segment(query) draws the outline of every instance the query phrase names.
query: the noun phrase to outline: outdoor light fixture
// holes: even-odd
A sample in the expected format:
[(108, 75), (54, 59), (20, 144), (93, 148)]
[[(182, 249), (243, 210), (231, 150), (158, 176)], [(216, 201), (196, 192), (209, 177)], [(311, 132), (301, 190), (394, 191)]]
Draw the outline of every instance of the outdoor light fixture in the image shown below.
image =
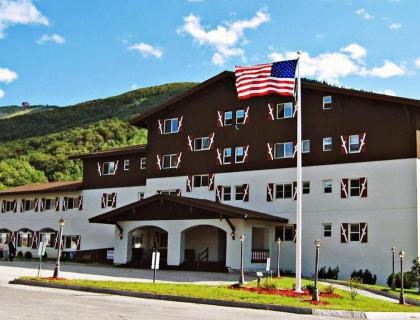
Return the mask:
[(401, 280), (400, 294), (399, 303), (401, 304), (405, 304), (404, 287), (404, 280), (403, 265), (403, 261), (405, 253), (402, 249), (399, 254), (400, 260)]
[(58, 242), (57, 259), (56, 264), (54, 269), (53, 278), (57, 278), (59, 277), (60, 269), (60, 260), (61, 254), (62, 238), (65, 221), (63, 217), (61, 217), (59, 221), (59, 227)]
[(280, 237), (278, 237), (276, 243), (277, 241), (277, 277), (280, 277), (280, 251), (281, 241)]
[(394, 290), (396, 289), (395, 272), (395, 257), (396, 249), (394, 245), (391, 249), (392, 255), (392, 275), (391, 290), (395, 291)]
[(244, 279), (244, 274), (243, 257), (243, 249), (245, 237), (243, 234), (241, 234), (240, 239), (240, 269), (239, 284), (243, 284), (245, 282)]
[(316, 248), (316, 252), (315, 269), (315, 280), (313, 292), (312, 297), (312, 301), (320, 301), (320, 298), (318, 286), (318, 278), (319, 260), (319, 251), (321, 243), (322, 242), (318, 239), (316, 239), (314, 243)]
[(232, 231), (231, 234), (231, 239), (234, 240), (235, 240), (236, 237), (235, 232)]

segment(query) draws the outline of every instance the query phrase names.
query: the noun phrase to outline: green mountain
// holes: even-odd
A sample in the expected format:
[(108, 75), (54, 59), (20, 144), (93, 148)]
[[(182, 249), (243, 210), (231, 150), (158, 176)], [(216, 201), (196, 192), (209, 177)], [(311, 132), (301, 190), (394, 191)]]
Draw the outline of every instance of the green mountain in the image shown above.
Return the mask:
[(23, 114), (18, 114), (22, 109), (16, 106), (0, 107), (8, 115), (0, 119), (0, 189), (37, 182), (75, 180), (82, 179), (82, 165), (80, 161), (67, 160), (69, 155), (98, 151), (135, 144), (142, 144), (147, 142), (147, 135), (146, 130), (136, 128), (127, 123), (127, 120), (169, 99), (194, 86), (196, 83), (175, 83), (140, 89), (109, 98), (90, 101), (67, 107), (35, 108)]
[(6, 106), (0, 107), (0, 119), (8, 119), (13, 117), (31, 113), (31, 114), (40, 112), (49, 111), (54, 110), (52, 109), (58, 108), (57, 106), (41, 105), (36, 105), (32, 106), (28, 109), (24, 109), (20, 106), (12, 105), (14, 106)]

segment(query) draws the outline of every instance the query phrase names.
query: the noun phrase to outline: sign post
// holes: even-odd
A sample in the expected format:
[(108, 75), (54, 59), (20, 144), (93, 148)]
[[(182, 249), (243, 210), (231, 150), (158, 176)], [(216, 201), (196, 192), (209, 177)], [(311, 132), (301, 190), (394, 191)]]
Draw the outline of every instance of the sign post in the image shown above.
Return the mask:
[(159, 268), (160, 256), (160, 252), (156, 249), (158, 248), (154, 248), (154, 250), (152, 254), (152, 263), (151, 267), (153, 270), (153, 283), (155, 283), (156, 277), (156, 272)]
[(41, 267), (42, 262), (42, 258), (45, 254), (46, 248), (46, 242), (40, 242), (38, 250), (39, 261), (38, 274), (38, 278), (40, 277)]

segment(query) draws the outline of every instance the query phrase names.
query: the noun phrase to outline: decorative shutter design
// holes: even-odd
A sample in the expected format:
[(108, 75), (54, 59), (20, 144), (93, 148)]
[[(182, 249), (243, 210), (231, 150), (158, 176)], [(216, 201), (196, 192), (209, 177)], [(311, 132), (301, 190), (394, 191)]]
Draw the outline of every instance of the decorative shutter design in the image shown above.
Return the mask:
[(78, 200), (78, 210), (83, 210), (83, 196), (81, 195), (79, 195)]
[(218, 111), (217, 127), (222, 127), (224, 126), (223, 121), (223, 113), (222, 111)]
[(20, 206), (20, 212), (24, 212), (24, 209), (25, 199), (21, 199)]
[(101, 166), (100, 162), (97, 162), (97, 168), (99, 176), (102, 176), (102, 173)]
[(62, 205), (62, 210), (65, 211), (67, 210), (67, 207), (68, 197), (64, 197)]
[(194, 150), (193, 147), (193, 141), (192, 137), (188, 135), (187, 137), (188, 141), (188, 145), (189, 151), (193, 151)]
[(214, 190), (215, 174), (213, 173), (208, 175), (209, 183), (208, 189), (209, 191), (213, 191)]
[(249, 146), (248, 144), (245, 148), (244, 153), (244, 157), (243, 161), (245, 162), (248, 162), (249, 160)]
[(360, 242), (363, 243), (367, 243), (368, 241), (368, 227), (367, 223), (360, 223)]
[(274, 183), (268, 183), (267, 186), (267, 195), (266, 199), (269, 203), (270, 202), (274, 200)]
[(81, 237), (79, 234), (76, 238), (77, 251), (78, 250), (80, 250), (81, 246), (80, 242), (81, 244)]
[(294, 235), (293, 242), (296, 242), (296, 224), (293, 224), (293, 233)]
[(117, 195), (116, 193), (112, 193), (112, 206), (114, 209), (117, 205)]
[(275, 120), (274, 111), (274, 107), (271, 106), (271, 104), (268, 104), (268, 119), (269, 121), (273, 121)]
[(364, 197), (363, 198), (367, 197), (368, 193), (367, 178), (361, 178), (359, 179), (360, 183), (360, 197)]
[(344, 223), (342, 224), (341, 225), (341, 233), (340, 242), (343, 243), (348, 243), (349, 241), (348, 233), (349, 231), (349, 225), (348, 223)]
[(360, 147), (359, 148), (359, 153), (366, 152), (366, 133), (361, 133), (363, 134), (359, 134)]
[(46, 198), (42, 198), (40, 204), (40, 210), (42, 213), (45, 209), (46, 203)]
[(292, 184), (292, 194), (293, 200), (297, 200), (297, 183), (295, 180)]
[(113, 175), (115, 175), (117, 171), (119, 162), (119, 161), (118, 159), (115, 163), (114, 172), (113, 170)]
[(1, 207), (1, 212), (4, 213), (5, 213), (5, 208), (6, 200), (2, 200)]
[(297, 153), (297, 141), (293, 141), (293, 153), (292, 158), (294, 159), (296, 157)]
[(292, 117), (295, 118), (297, 113), (297, 103), (293, 103), (293, 113)]
[(345, 178), (341, 179), (341, 198), (348, 198), (349, 196), (349, 191), (348, 193), (349, 187), (349, 179)]
[(34, 208), (35, 212), (38, 212), (39, 210), (39, 199), (37, 198), (35, 198), (34, 203)]
[(179, 168), (181, 164), (182, 153), (181, 151), (178, 155), (176, 169), (178, 169)]
[(247, 202), (249, 202), (249, 184), (243, 184), (243, 190), (244, 192), (242, 201)]
[(217, 153), (217, 163), (218, 165), (222, 165), (223, 164), (222, 155), (222, 151), (220, 150), (223, 150), (218, 148), (216, 149)]
[(178, 126), (178, 132), (182, 132), (183, 130), (183, 117), (182, 115), (179, 119)]
[(267, 142), (267, 160), (274, 160), (274, 144), (269, 142)]
[(39, 233), (38, 231), (34, 231), (32, 234), (32, 239), (31, 248), (33, 249), (37, 249), (39, 245), (38, 239), (39, 237)]
[(61, 198), (57, 197), (55, 199), (55, 210), (58, 211), (59, 211), (60, 207), (60, 199)]
[(347, 156), (348, 152), (348, 137), (350, 136), (346, 135), (342, 135), (340, 136), (341, 140), (341, 144), (340, 149), (341, 154), (346, 154)]
[(248, 107), (245, 109), (244, 116), (244, 124), (248, 124), (249, 122), (249, 113), (250, 107)]
[(193, 179), (192, 175), (188, 175), (187, 177), (186, 186), (186, 192), (192, 192), (192, 177)]
[(16, 213), (17, 211), (17, 200), (13, 200), (13, 213)]
[(176, 196), (181, 196), (182, 194), (182, 190), (180, 189), (176, 189)]
[(209, 144), (209, 149), (212, 149), (212, 147), (214, 143), (215, 132), (213, 132), (209, 134), (209, 141), (210, 139)]
[(101, 203), (101, 208), (106, 208), (107, 202), (106, 204), (107, 200), (107, 194), (105, 193), (102, 194)]
[(222, 188), (224, 187), (220, 186), (216, 186), (216, 202), (218, 203), (222, 202)]
[(163, 124), (161, 119), (156, 120), (158, 121), (158, 129), (161, 135), (162, 133), (163, 135)]
[(160, 155), (158, 154), (156, 154), (157, 161), (156, 165), (158, 170), (162, 170), (161, 159)]

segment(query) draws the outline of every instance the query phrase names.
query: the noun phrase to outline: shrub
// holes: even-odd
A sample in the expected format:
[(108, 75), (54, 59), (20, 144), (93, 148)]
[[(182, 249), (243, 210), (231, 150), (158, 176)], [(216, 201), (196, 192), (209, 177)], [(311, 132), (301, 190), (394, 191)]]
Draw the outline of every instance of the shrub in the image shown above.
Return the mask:
[(30, 260), (28, 259), (32, 259), (32, 253), (28, 251), (29, 252), (25, 252), (24, 257), (24, 258)]
[(334, 293), (336, 288), (334, 286), (330, 284), (324, 289), (324, 292), (328, 294), (332, 294)]
[(17, 257), (22, 258), (23, 256), (23, 255), (22, 251), (18, 251), (17, 253)]
[(276, 289), (277, 287), (277, 282), (270, 278), (265, 278), (262, 283), (262, 287), (264, 287), (266, 289)]
[(351, 278), (355, 278), (356, 277), (361, 278), (364, 284), (368, 284), (373, 285), (375, 284), (377, 280), (377, 276), (372, 274), (368, 269), (365, 269), (365, 271), (361, 270), (363, 269), (358, 270), (359, 271), (354, 270), (351, 275)]
[(326, 265), (319, 269), (318, 276), (321, 279), (333, 279), (337, 280), (338, 278), (339, 271), (340, 271), (338, 266), (334, 267), (336, 268), (328, 267), (328, 271)]
[(411, 268), (411, 276), (417, 287), (420, 294), (420, 261), (418, 257), (417, 258), (413, 260), (413, 264)]
[(311, 294), (313, 294), (314, 290), (315, 290), (315, 286), (310, 284), (307, 285), (303, 288), (307, 290), (309, 290), (307, 291)]
[(347, 288), (349, 292), (350, 297), (354, 300), (357, 296), (359, 291), (362, 286), (363, 281), (362, 278), (358, 277), (351, 277), (347, 282)]
[[(404, 275), (404, 288), (409, 289), (414, 287), (415, 283), (415, 281), (412, 276), (411, 272), (405, 272)], [(401, 273), (396, 273), (395, 276), (396, 289), (401, 287)], [(388, 286), (391, 287), (392, 285), (392, 275), (391, 273), (388, 277), (387, 282)]]

